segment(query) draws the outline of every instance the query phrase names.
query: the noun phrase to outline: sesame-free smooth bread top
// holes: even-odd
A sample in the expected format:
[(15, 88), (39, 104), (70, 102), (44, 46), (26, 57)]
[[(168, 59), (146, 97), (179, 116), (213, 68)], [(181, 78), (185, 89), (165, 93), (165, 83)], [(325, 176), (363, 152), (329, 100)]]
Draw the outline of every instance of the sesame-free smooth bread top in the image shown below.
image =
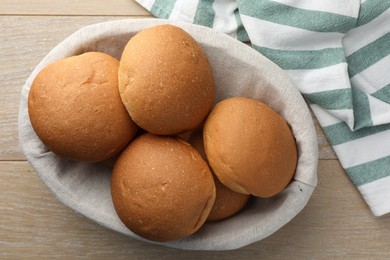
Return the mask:
[(215, 200), (215, 188), (212, 175), (208, 166), (196, 150), (189, 144), (177, 137), (160, 136), (147, 133), (137, 138), (124, 150), (115, 163), (111, 180), (111, 191), (114, 207), (120, 219), (129, 229), (140, 236), (150, 240), (161, 241), (172, 241), (191, 235), (203, 225), (210, 211)]
[(97, 52), (90, 52), (77, 56), (69, 57), (51, 64), (44, 68), (36, 77), (31, 87), (28, 99), (28, 110), (31, 123), (38, 137), (50, 150), (60, 156), (70, 159), (92, 162), (103, 161), (113, 156), (123, 149), (135, 135), (137, 127), (129, 116), (120, 98), (117, 78), (119, 63), (116, 59), (106, 54)]
[[(216, 199), (210, 212), (207, 218), (208, 221), (216, 221), (225, 219), (232, 216), (240, 211), (246, 204), (251, 195), (247, 194), (244, 194), (236, 192), (230, 189), (221, 183), (213, 173), (214, 182), (216, 190)], [(203, 128), (202, 128), (189, 134), (188, 141), (200, 154), (207, 163), (207, 158), (204, 150), (203, 137)]]
[(275, 195), (283, 190), (290, 182), (294, 175), (297, 163), (297, 151), (295, 140), (289, 127), (283, 118), (272, 109), (263, 103), (255, 99), (236, 97), (223, 100), (216, 105), (205, 122), (204, 131), (204, 137), (205, 151), (209, 162), (214, 172), (222, 183), (228, 187), (240, 193), (251, 194), (258, 197), (267, 198)]
[(201, 124), (211, 109), (214, 99), (214, 80), (211, 68), (206, 55), (195, 39), (183, 30), (175, 26), (169, 25), (162, 25), (145, 29), (130, 39), (122, 54), (119, 71), (119, 87), (122, 100), (133, 120), (141, 127), (151, 133), (163, 135), (170, 135), (177, 134), (194, 129)]

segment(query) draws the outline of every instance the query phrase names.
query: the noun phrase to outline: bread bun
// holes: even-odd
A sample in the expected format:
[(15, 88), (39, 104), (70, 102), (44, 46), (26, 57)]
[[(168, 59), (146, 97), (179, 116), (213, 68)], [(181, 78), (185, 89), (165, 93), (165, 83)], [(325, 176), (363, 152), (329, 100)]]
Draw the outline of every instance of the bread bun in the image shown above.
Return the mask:
[[(213, 175), (214, 181), (216, 189), (216, 199), (210, 212), (208, 216), (207, 221), (216, 221), (220, 220), (225, 219), (232, 216), (241, 210), (246, 204), (250, 196), (251, 195), (238, 193), (228, 188), (222, 184), (214, 174)], [(203, 128), (190, 134), (188, 138), (188, 142), (199, 152), (203, 159), (207, 161), (206, 155), (204, 151), (203, 138)]]
[(151, 133), (163, 135), (170, 135), (177, 134), (194, 129), (201, 124), (211, 109), (214, 98), (214, 81), (211, 68), (203, 50), (191, 36), (180, 28), (170, 25), (162, 25), (142, 30), (129, 41), (124, 50), (121, 58), (119, 72), (119, 87), (122, 100), (133, 120), (141, 127)]
[(248, 202), (250, 195), (246, 194), (241, 194), (230, 189), (221, 183), (215, 175), (213, 175), (216, 189), (216, 199), (212, 209), (208, 216), (207, 221), (217, 221), (225, 219), (230, 217), (236, 214), (242, 210)]
[(113, 203), (118, 216), (129, 229), (140, 236), (150, 240), (159, 241), (167, 241), (176, 240), (190, 235), (199, 229), (205, 221), (215, 200), (215, 188), (211, 172), (207, 164), (193, 147), (179, 138), (160, 136), (149, 134), (145, 134), (134, 140), (123, 152), (115, 163), (111, 180), (111, 191)]
[(108, 168), (112, 169), (114, 167), (115, 163), (118, 158), (119, 155), (117, 155), (115, 156), (100, 162), (100, 165), (102, 165)]
[(28, 99), (28, 111), (32, 126), (40, 140), (53, 152), (60, 156), (70, 159), (92, 162), (102, 161), (114, 156), (126, 146), (136, 133), (137, 127), (129, 116), (119, 96), (117, 75), (119, 64), (118, 60), (104, 53), (91, 52), (67, 58), (53, 63), (44, 68), (36, 77), (31, 87)]
[(274, 110), (257, 100), (237, 97), (224, 100), (216, 105), (205, 122), (204, 131), (204, 138), (205, 150), (209, 162), (214, 172), (222, 183), (231, 189), (241, 193), (250, 194), (258, 197), (267, 198), (273, 196), (283, 190), (289, 183), (294, 175), (297, 163), (297, 151), (294, 138), (286, 122)]

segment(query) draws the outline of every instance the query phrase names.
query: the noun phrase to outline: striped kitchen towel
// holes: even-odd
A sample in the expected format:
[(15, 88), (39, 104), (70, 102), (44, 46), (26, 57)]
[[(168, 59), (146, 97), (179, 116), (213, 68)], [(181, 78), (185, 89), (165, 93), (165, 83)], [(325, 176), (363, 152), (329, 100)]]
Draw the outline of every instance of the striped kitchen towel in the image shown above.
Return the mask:
[(157, 17), (183, 21), (207, 26), (226, 33), (241, 41), (250, 42), (252, 47), (277, 64), (286, 71), (310, 105), (347, 174), (359, 190), (376, 217), (390, 212), (390, 0), (384, 0), (217, 0), (136, 0)]

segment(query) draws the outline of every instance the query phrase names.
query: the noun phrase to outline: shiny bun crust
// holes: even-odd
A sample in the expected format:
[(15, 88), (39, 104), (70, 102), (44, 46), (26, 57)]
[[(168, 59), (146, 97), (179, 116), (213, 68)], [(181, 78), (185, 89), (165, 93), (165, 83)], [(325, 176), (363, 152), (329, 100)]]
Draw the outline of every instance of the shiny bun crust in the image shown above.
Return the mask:
[(91, 52), (67, 58), (53, 63), (44, 68), (36, 77), (31, 87), (28, 99), (28, 111), (32, 126), (40, 140), (53, 152), (62, 157), (75, 160), (94, 162), (105, 160), (113, 156), (123, 149), (135, 135), (137, 128), (129, 116), (120, 98), (117, 79), (119, 62), (114, 58), (104, 53)]
[(282, 117), (269, 107), (257, 100), (237, 97), (224, 100), (216, 105), (205, 122), (204, 131), (204, 138), (205, 150), (210, 165), (220, 181), (226, 186), (238, 192), (264, 198), (268, 198), (282, 191), (289, 183), (294, 175), (297, 163), (297, 150), (294, 138), (289, 127)]
[(142, 128), (151, 133), (163, 135), (173, 135), (194, 129), (202, 123), (212, 107), (214, 99), (214, 81), (211, 67), (203, 50), (191, 36), (180, 28), (170, 25), (162, 25), (143, 30), (132, 38), (125, 47), (121, 58), (119, 72), (119, 87), (122, 100), (133, 120)]
[(149, 134), (144, 134), (133, 141), (123, 152), (115, 163), (111, 180), (111, 193), (115, 209), (122, 222), (133, 232), (146, 239), (157, 241), (168, 241), (180, 239), (192, 234), (202, 226), (208, 215), (215, 200), (215, 188), (212, 175), (207, 164), (193, 147), (179, 138), (160, 136)]

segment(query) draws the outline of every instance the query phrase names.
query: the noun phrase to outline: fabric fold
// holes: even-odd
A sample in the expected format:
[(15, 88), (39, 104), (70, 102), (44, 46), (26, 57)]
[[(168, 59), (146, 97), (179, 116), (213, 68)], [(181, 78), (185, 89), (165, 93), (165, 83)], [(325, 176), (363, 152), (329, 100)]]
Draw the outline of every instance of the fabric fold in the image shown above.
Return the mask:
[[(185, 1), (190, 4), (182, 5), (180, 10), (176, 8), (181, 0), (155, 1), (152, 8), (147, 8), (147, 0), (136, 0), (156, 16), (171, 19), (178, 19), (178, 13), (187, 13), (196, 6), (196, 10), (190, 11), (197, 13), (197, 19), (188, 22), (202, 24), (226, 33), (242, 41), (249, 40), (253, 48), (284, 69), (305, 98), (312, 109), (347, 174), (362, 194), (374, 215), (379, 216), (390, 212), (390, 183), (388, 179), (390, 175), (390, 126), (390, 75), (389, 71), (390, 61), (390, 2), (378, 0), (317, 1), (301, 0), (225, 0), (223, 6), (220, 0), (207, 0)], [(173, 1), (176, 9), (174, 13), (170, 11)], [(161, 10), (165, 10), (166, 16), (161, 16)]]

